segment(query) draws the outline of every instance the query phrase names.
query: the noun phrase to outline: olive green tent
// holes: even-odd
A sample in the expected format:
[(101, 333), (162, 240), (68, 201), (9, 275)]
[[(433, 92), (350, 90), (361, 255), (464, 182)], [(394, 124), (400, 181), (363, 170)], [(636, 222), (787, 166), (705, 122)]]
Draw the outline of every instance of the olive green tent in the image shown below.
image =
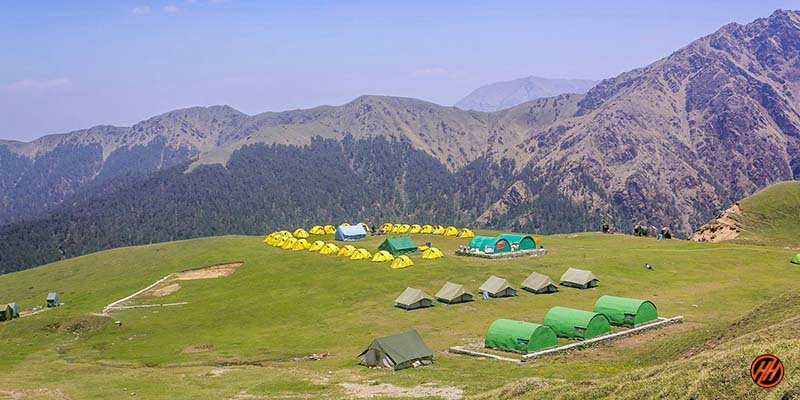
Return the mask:
[(421, 290), (409, 287), (407, 287), (395, 301), (397, 306), (406, 310), (411, 310), (420, 308), (431, 307), (433, 298), (431, 297)]
[(494, 237), (480, 236), (476, 236), (469, 241), (469, 248), (473, 249), (477, 249), (482, 252), (493, 253), (502, 253), (511, 251), (511, 246), (507, 239)]
[(472, 294), (465, 290), (463, 285), (447, 282), (436, 294), (435, 296), (439, 301), (450, 304), (472, 301)]
[(501, 234), (496, 237), (506, 239), (511, 245), (515, 247), (519, 250), (530, 250), (536, 248), (536, 244), (532, 236), (527, 235), (509, 234)]
[(528, 353), (556, 346), (557, 344), (557, 337), (551, 328), (543, 325), (527, 322), (504, 319), (498, 319), (491, 324), (485, 338), (485, 347), (491, 348)]
[(430, 365), (433, 361), (433, 351), (425, 344), (420, 336), (415, 330), (411, 330), (402, 334), (375, 339), (359, 356), (361, 359), (360, 364), (366, 366), (386, 368), (391, 368), (395, 370), (399, 370), (419, 365)]
[(798, 254), (797, 254), (791, 259), (791, 263), (798, 264), (800, 264), (800, 253)]
[(492, 275), (479, 288), (480, 292), (486, 293), (491, 297), (507, 297), (516, 296), (516, 291), (509, 283), (506, 279), (500, 278), (496, 276)]
[(0, 305), (0, 321), (9, 321), (9, 320), (13, 319), (13, 311), (10, 305), (8, 304), (3, 304), (5, 305)]
[(560, 278), (560, 285), (584, 289), (596, 287), (600, 280), (590, 271), (573, 268), (569, 268)]
[(410, 237), (405, 236), (401, 237), (386, 238), (377, 249), (384, 250), (389, 252), (394, 256), (409, 254), (417, 252), (418, 247), (413, 241)]
[(635, 326), (654, 321), (658, 319), (657, 307), (651, 301), (605, 295), (599, 298), (596, 302), (593, 311), (604, 315), (613, 325), (620, 325)]
[(580, 339), (584, 340), (593, 338), (610, 332), (610, 325), (608, 319), (603, 315), (598, 313), (563, 307), (554, 307), (549, 310), (544, 319), (543, 324), (553, 329), (557, 336), (562, 337)]
[(522, 286), (523, 289), (536, 294), (551, 293), (557, 292), (558, 288), (553, 280), (547, 276), (536, 272), (533, 272), (523, 281)]

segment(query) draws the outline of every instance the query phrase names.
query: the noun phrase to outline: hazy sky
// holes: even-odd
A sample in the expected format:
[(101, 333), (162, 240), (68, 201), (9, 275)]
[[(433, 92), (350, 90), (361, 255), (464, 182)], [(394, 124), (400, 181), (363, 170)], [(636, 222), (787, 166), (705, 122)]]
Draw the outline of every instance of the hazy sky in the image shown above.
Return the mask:
[(22, 140), (103, 124), (126, 125), (177, 108), (199, 105), (228, 104), (248, 114), (328, 104), (342, 104), (364, 93), (408, 96), (450, 105), (482, 84), (526, 76), (603, 79), (654, 61), (729, 22), (745, 23), (780, 9), (798, 8), (793, 1), (521, 1), (517, 2), (425, 1), (243, 1), (239, 0), (111, 1), (17, 1), (0, 3), (0, 138)]

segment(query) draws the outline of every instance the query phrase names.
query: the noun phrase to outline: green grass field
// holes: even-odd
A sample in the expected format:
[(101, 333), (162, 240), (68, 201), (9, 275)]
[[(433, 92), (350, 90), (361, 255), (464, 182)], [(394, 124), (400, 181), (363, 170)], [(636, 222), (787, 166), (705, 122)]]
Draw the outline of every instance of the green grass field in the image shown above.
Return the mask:
[[(613, 389), (630, 385), (630, 375), (645, 379), (648, 372), (668, 365), (700, 365), (702, 357), (718, 357), (713, 341), (744, 340), (740, 337), (784, 320), (756, 323), (766, 316), (750, 311), (777, 296), (796, 297), (800, 268), (787, 262), (794, 252), (778, 247), (732, 244), (703, 244), (590, 233), (543, 237), (549, 254), (541, 257), (502, 260), (464, 258), (451, 255), (463, 239), (428, 235), (411, 235), (419, 245), (429, 240), (448, 255), (438, 261), (412, 257), (417, 265), (397, 271), (386, 264), (266, 247), (260, 237), (226, 236), (110, 250), (0, 277), (0, 301), (17, 301), (23, 309), (44, 303), (46, 293), (58, 291), (65, 306), (1, 325), (0, 398), (149, 399), (348, 398), (348, 392), (340, 384), (459, 387), (466, 397), (506, 398), (546, 391), (551, 398), (570, 398), (577, 386), (586, 392), (582, 397), (638, 398)], [(662, 316), (685, 315), (687, 323), (569, 355), (551, 357), (520, 365), (445, 353), (449, 346), (481, 341), (490, 323), (499, 317), (539, 322), (555, 304), (590, 310), (597, 297), (607, 294), (653, 299)], [(593, 270), (601, 281), (599, 288), (584, 291), (563, 287), (558, 294), (533, 295), (521, 290), (518, 297), (406, 311), (393, 307), (393, 300), (408, 285), (433, 294), (449, 279), (474, 291), (491, 273), (509, 279), (516, 287), (533, 270), (558, 278), (570, 266)], [(436, 354), (435, 366), (392, 372), (358, 367), (356, 356), (373, 338), (416, 328)], [(182, 289), (158, 300), (163, 303), (188, 302), (187, 305), (113, 312), (113, 319), (97, 315), (106, 304), (130, 294), (175, 271), (240, 260), (245, 264), (226, 278), (180, 282)], [(748, 360), (761, 352), (782, 350), (771, 341), (749, 340), (723, 359), (732, 361), (729, 393), (766, 396), (767, 392), (754, 392), (746, 372)], [(784, 362), (791, 366), (784, 387), (798, 383), (797, 337), (785, 344)], [(731, 325), (750, 317), (753, 327), (729, 338)], [(697, 398), (721, 397), (703, 384), (693, 386)], [(332, 357), (320, 361), (301, 360), (312, 353), (330, 352)], [(382, 237), (358, 243), (374, 252)], [(677, 384), (669, 398), (683, 398), (687, 388)], [(653, 272), (643, 268), (645, 262), (654, 266)]]
[(741, 223), (744, 231), (738, 240), (743, 243), (755, 243), (779, 246), (796, 247), (800, 246), (800, 182), (794, 181), (789, 181), (772, 185), (739, 202), (742, 210)]

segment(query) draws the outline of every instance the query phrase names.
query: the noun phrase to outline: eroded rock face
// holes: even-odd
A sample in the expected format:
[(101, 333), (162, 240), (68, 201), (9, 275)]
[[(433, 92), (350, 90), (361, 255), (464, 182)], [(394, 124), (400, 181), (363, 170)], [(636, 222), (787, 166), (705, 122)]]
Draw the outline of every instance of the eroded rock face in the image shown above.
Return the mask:
[(699, 228), (690, 236), (690, 240), (701, 242), (720, 242), (737, 238), (741, 232), (742, 228), (739, 218), (742, 214), (738, 202), (719, 214), (713, 219)]

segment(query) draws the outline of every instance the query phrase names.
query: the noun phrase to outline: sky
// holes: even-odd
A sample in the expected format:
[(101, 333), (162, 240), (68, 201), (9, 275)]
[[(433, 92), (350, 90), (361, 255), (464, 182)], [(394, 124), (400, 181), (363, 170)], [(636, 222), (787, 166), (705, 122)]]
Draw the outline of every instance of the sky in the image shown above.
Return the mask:
[(123, 126), (178, 108), (226, 104), (248, 114), (345, 103), (364, 93), (413, 97), (449, 106), (483, 84), (529, 76), (602, 79), (651, 63), (730, 22), (745, 23), (772, 13), (776, 9), (798, 9), (796, 1), (750, 1), (467, 1), (246, 1), (240, 0), (34, 1), (14, 0), (0, 3), (0, 139), (29, 141), (46, 134), (61, 133), (103, 124)]

